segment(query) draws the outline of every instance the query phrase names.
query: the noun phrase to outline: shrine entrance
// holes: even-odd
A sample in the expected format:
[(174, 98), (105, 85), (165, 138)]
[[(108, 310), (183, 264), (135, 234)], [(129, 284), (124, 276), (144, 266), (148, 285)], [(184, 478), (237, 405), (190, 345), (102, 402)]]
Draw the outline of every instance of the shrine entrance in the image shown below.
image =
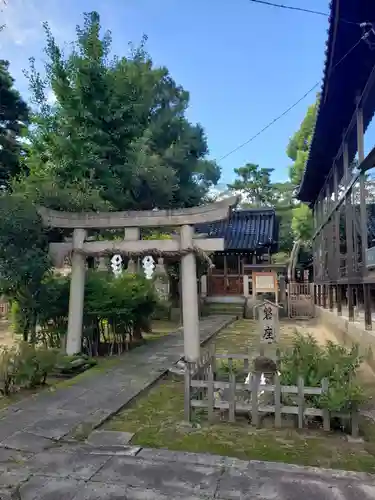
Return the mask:
[(287, 287), (288, 293), (288, 309), (289, 317), (293, 319), (312, 319), (315, 315), (315, 310), (314, 299), (312, 291), (312, 285), (308, 282), (290, 282)]
[[(71, 258), (71, 275), (68, 326), (66, 352), (71, 355), (80, 352), (82, 344), (82, 324), (84, 305), (84, 294), (87, 257), (116, 256), (112, 263), (114, 269), (120, 264), (119, 255), (127, 255), (134, 264), (134, 259), (154, 256), (158, 258), (163, 256), (179, 255), (181, 262), (181, 284), (185, 359), (190, 362), (198, 361), (200, 354), (200, 341), (196, 260), (196, 254), (211, 262), (206, 254), (224, 250), (224, 238), (207, 238), (203, 235), (194, 234), (194, 224), (206, 224), (228, 218), (231, 208), (237, 204), (239, 198), (233, 197), (219, 202), (193, 208), (172, 210), (115, 212), (101, 213), (70, 213), (51, 210), (41, 207), (39, 211), (45, 226), (52, 228), (71, 229), (74, 233), (71, 241), (50, 244), (50, 255), (54, 265), (61, 266), (66, 256)], [(140, 228), (159, 228), (171, 227), (178, 232), (172, 239), (152, 240), (140, 240)], [(87, 230), (94, 230), (122, 229), (125, 231), (123, 240), (95, 241), (87, 240)]]

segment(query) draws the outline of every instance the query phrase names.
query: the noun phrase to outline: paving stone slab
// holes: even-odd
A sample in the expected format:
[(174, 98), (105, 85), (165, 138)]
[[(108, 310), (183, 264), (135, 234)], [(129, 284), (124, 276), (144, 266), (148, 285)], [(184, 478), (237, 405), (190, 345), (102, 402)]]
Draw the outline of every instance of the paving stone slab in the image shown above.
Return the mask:
[(184, 464), (161, 462), (139, 459), (136, 457), (113, 457), (90, 480), (95, 481), (113, 484), (123, 484), (131, 487), (149, 489), (154, 490), (165, 495), (169, 494), (172, 499), (176, 495), (200, 495), (213, 496), (216, 490), (218, 481), (222, 472), (221, 468), (194, 464)]
[[(75, 498), (77, 490), (84, 487), (84, 483), (80, 481), (77, 481), (71, 478), (66, 479), (62, 479), (40, 476), (34, 476), (19, 488), (19, 496), (14, 496), (15, 499), (28, 500), (72, 500)], [(92, 496), (92, 500), (96, 499)]]
[(137, 455), (137, 457), (149, 460), (158, 461), (177, 462), (182, 464), (186, 463), (207, 465), (220, 467), (225, 464), (225, 458), (218, 455), (192, 453), (190, 452), (177, 452), (164, 449), (160, 449), (142, 448)]
[(92, 455), (117, 456), (136, 456), (142, 448), (138, 446), (105, 446), (95, 447), (89, 444), (79, 444), (75, 443), (65, 445), (61, 447), (61, 451), (69, 453), (75, 453), (80, 452)]
[(69, 433), (76, 425), (76, 423), (82, 416), (77, 413), (69, 411), (58, 410), (57, 415), (53, 413), (48, 415), (43, 419), (38, 421), (25, 429), (26, 431), (39, 436), (50, 439), (58, 440)]
[(100, 430), (92, 432), (87, 440), (88, 443), (94, 446), (123, 446), (129, 444), (134, 435), (134, 433), (125, 432), (109, 431)]
[(12, 488), (16, 487), (26, 481), (31, 475), (30, 471), (25, 469), (24, 470), (18, 469), (20, 470), (16, 470), (0, 472), (0, 484), (1, 488)]
[(30, 453), (25, 452), (21, 452), (17, 450), (15, 450), (4, 448), (0, 448), (0, 464), (5, 463), (10, 463), (14, 462), (17, 463), (21, 463), (25, 462), (30, 459), (33, 455)]
[(4, 440), (0, 443), (0, 447), (2, 447), (16, 450), (37, 453), (50, 447), (54, 446), (55, 442), (51, 440), (28, 432), (21, 431), (15, 433), (9, 438)]
[(109, 460), (109, 456), (87, 454), (82, 452), (72, 453), (65, 452), (57, 449), (58, 450), (50, 450), (35, 455), (31, 461), (30, 466), (34, 471), (46, 476), (65, 477), (70, 477), (76, 479), (88, 480)]
[(89, 483), (82, 488), (81, 488), (74, 499), (75, 500), (202, 500), (206, 498), (208, 499), (213, 497), (185, 495), (173, 495), (173, 498), (168, 494), (166, 495), (156, 490), (133, 488), (129, 488), (124, 486), (100, 483)]
[(360, 477), (356, 478), (354, 473), (346, 478), (344, 474), (342, 477), (327, 473), (320, 474), (318, 468), (314, 473), (306, 467), (304, 475), (301, 470), (298, 474), (293, 473), (293, 467), (289, 468), (285, 463), (285, 473), (281, 469), (273, 468), (273, 464), (269, 464), (265, 462), (262, 468), (251, 467), (246, 470), (240, 470), (234, 467), (227, 468), (220, 479), (216, 498), (223, 500), (234, 500), (239, 498), (246, 500), (257, 498), (263, 499), (292, 500), (299, 500), (303, 498), (307, 500), (370, 500), (375, 498), (375, 481), (364, 485)]

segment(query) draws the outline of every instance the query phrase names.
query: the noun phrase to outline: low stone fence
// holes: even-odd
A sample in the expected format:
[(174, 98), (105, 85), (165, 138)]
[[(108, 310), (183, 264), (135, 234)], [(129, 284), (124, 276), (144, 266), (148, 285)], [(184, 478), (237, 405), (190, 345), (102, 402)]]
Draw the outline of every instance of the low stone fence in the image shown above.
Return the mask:
[[(229, 422), (235, 423), (237, 417), (244, 414), (248, 416), (253, 426), (259, 426), (263, 415), (272, 414), (274, 417), (274, 424), (275, 428), (282, 428), (282, 415), (295, 415), (296, 425), (299, 429), (305, 428), (307, 417), (321, 418), (324, 431), (331, 431), (331, 418), (337, 418), (341, 421), (349, 421), (351, 425), (351, 433), (354, 437), (358, 436), (358, 411), (348, 413), (332, 412), (326, 409), (317, 408), (309, 405), (309, 396), (320, 396), (329, 391), (329, 384), (327, 379), (322, 379), (320, 387), (304, 387), (304, 378), (300, 377), (296, 386), (281, 385), (279, 373), (272, 375), (273, 383), (267, 383), (263, 374), (248, 372), (250, 360), (248, 355), (214, 354), (211, 350), (204, 353), (199, 364), (188, 366), (185, 372), (185, 419), (189, 421), (193, 420), (193, 414), (196, 409), (201, 409), (207, 412), (208, 421), (213, 422), (217, 416), (215, 412), (221, 415), (227, 413)], [(217, 380), (218, 374), (216, 368), (218, 359), (228, 361), (228, 381)], [(243, 361), (243, 373), (247, 374), (246, 379), (242, 376), (242, 381), (238, 380), (239, 376), (233, 371), (233, 360)]]

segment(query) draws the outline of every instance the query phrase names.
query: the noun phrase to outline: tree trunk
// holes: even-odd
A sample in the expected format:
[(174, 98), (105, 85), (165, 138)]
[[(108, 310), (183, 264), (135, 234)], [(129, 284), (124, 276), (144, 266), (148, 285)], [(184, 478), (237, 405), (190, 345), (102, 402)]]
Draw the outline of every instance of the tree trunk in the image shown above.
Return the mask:
[(137, 324), (135, 324), (133, 330), (133, 339), (136, 341), (141, 341), (143, 340), (142, 331), (141, 325)]

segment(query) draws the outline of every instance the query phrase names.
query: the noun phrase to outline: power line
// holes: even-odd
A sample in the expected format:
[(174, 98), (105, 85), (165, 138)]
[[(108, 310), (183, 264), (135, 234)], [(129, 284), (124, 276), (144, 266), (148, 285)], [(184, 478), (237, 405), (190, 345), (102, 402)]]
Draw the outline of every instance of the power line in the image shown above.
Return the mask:
[[(293, 104), (289, 107), (286, 110), (271, 121), (264, 127), (251, 137), (247, 140), (226, 154), (221, 157), (216, 161), (220, 162), (250, 143), (274, 124), (282, 118), (298, 105), (302, 101), (322, 83), (318, 81), (301, 97)], [(360, 38), (344, 55), (333, 67), (330, 74), (328, 78), (332, 75), (333, 71), (341, 64), (360, 43), (362, 40), (366, 40), (369, 36), (370, 32), (373, 30), (371, 29), (365, 33)]]
[[(298, 7), (281, 4), (263, 0), (248, 0), (251, 2), (260, 4), (272, 7), (279, 8), (307, 13), (322, 16), (329, 18), (330, 14), (320, 11)], [(339, 19), (339, 21), (351, 24), (359, 25), (360, 23), (343, 19)]]

